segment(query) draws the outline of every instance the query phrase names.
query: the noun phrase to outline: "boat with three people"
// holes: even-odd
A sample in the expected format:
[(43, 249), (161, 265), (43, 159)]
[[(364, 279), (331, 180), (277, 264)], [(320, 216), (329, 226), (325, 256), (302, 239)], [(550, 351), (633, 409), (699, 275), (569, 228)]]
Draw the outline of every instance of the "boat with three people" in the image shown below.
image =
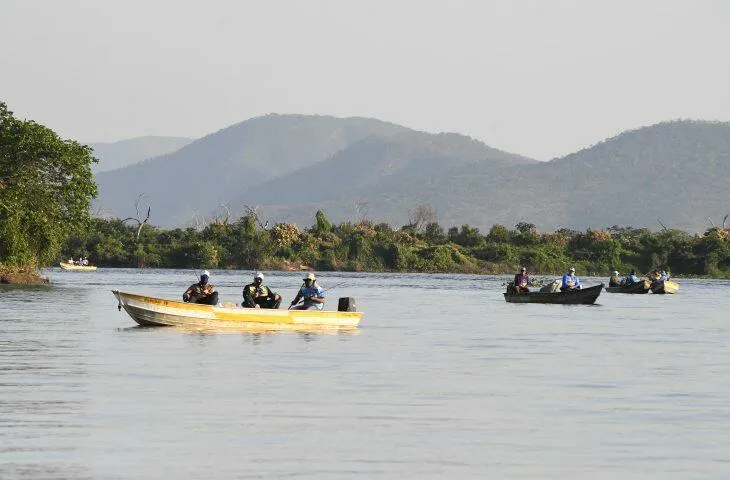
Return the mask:
[(72, 271), (93, 271), (97, 270), (97, 266), (87, 265), (77, 265), (73, 263), (63, 262), (58, 263), (62, 269)]
[(293, 329), (306, 328), (326, 328), (341, 329), (356, 328), (362, 319), (363, 313), (354, 311), (354, 299), (347, 297), (340, 298), (337, 311), (319, 310), (288, 310), (239, 307), (232, 303), (227, 303), (221, 306), (190, 303), (112, 290), (118, 301), (118, 308), (126, 311), (134, 321), (143, 326), (171, 326), (201, 329), (236, 329), (258, 327)]

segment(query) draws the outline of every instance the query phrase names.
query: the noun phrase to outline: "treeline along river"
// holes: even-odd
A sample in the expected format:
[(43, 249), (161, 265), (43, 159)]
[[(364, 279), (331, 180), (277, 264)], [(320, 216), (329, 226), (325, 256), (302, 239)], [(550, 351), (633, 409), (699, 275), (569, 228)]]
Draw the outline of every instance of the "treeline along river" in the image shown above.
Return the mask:
[(204, 227), (168, 230), (146, 225), (142, 228), (114, 219), (92, 219), (90, 228), (71, 237), (63, 249), (62, 258), (85, 256), (95, 265), (106, 267), (268, 269), (275, 270), (309, 268), (321, 271), (496, 273), (514, 272), (518, 266), (525, 265), (533, 273), (560, 273), (572, 264), (579, 274), (608, 275), (610, 271), (646, 273), (653, 269), (665, 269), (675, 275), (689, 275), (730, 278), (730, 230), (714, 226), (701, 234), (665, 229), (654, 233), (648, 229), (616, 226), (604, 229), (589, 229), (583, 232), (566, 229), (540, 234), (533, 224), (520, 222), (512, 229), (496, 224), (485, 234), (468, 225), (445, 229), (436, 222), (414, 223), (395, 229), (386, 224), (369, 221), (331, 225), (322, 212), (318, 212), (316, 223), (304, 230), (292, 224), (281, 223), (265, 229), (255, 217), (247, 216), (233, 222), (214, 222)]

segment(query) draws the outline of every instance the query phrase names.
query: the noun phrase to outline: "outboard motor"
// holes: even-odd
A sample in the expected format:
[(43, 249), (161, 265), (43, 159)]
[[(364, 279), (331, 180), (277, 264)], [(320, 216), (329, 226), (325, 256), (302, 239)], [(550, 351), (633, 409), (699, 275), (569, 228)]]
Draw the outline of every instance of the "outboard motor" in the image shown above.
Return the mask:
[(356, 310), (355, 303), (355, 299), (352, 297), (340, 297), (338, 301), (338, 311), (345, 312), (355, 312)]

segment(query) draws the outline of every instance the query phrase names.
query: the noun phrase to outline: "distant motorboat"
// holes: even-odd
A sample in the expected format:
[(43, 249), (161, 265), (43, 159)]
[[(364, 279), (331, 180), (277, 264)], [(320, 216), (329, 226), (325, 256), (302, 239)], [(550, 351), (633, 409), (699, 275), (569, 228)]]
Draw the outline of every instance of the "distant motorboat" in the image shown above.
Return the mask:
[(65, 270), (78, 271), (93, 271), (97, 270), (97, 266), (85, 265), (76, 265), (72, 263), (64, 262), (60, 262), (59, 264), (61, 268)]
[(645, 294), (649, 292), (651, 283), (649, 280), (643, 280), (630, 284), (611, 287), (606, 287), (606, 291), (609, 293), (640, 294)]
[(679, 288), (679, 284), (676, 282), (668, 280), (664, 280), (666, 281), (655, 282), (650, 286), (652, 293), (657, 294), (674, 294), (678, 292)]
[(513, 291), (503, 293), (506, 302), (513, 303), (538, 303), (561, 304), (593, 304), (600, 294), (605, 284), (601, 284), (592, 287), (555, 292), (529, 292), (517, 293)]

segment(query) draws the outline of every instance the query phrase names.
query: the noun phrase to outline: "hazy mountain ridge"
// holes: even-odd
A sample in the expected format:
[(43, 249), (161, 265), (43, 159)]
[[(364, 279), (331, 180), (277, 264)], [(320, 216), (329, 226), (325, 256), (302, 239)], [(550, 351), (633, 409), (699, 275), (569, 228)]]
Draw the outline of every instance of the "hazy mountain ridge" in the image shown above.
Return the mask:
[[(185, 159), (216, 158), (208, 164), (212, 171), (225, 173), (214, 182), (207, 182), (208, 194), (217, 196), (206, 211), (199, 203), (196, 212), (210, 215), (219, 204), (228, 203), (235, 218), (245, 212), (244, 205), (257, 207), (262, 216), (273, 223), (283, 221), (309, 226), (317, 209), (323, 209), (332, 221), (355, 220), (365, 217), (402, 226), (408, 219), (408, 212), (421, 203), (435, 207), (444, 226), (468, 223), (485, 230), (496, 222), (510, 227), (521, 220), (536, 224), (540, 229), (602, 227), (618, 224), (658, 228), (659, 219), (668, 227), (701, 231), (707, 224), (706, 217), (722, 217), (728, 209), (730, 170), (730, 122), (674, 121), (627, 131), (585, 149), (548, 162), (540, 162), (491, 148), (478, 141), (458, 134), (429, 134), (374, 120), (346, 140), (342, 133), (334, 143), (312, 141), (311, 136), (343, 131), (336, 126), (354, 120), (329, 117), (275, 116), (283, 125), (266, 116), (233, 126), (205, 138), (226, 137), (220, 146), (197, 141), (173, 155), (177, 161)], [(245, 138), (257, 129), (237, 129), (259, 123), (263, 132), (258, 134), (259, 149), (269, 160), (262, 163), (276, 167), (261, 172), (250, 166), (243, 177), (234, 174), (251, 156), (251, 142)], [(164, 217), (167, 205), (153, 202), (154, 223), (165, 225), (184, 225), (194, 207), (183, 205), (177, 217)], [(136, 167), (149, 178), (170, 173), (170, 161), (150, 160)], [(180, 190), (194, 188), (175, 175), (171, 197), (180, 198)], [(123, 170), (109, 173), (101, 192), (123, 179)], [(213, 147), (239, 153), (210, 155)], [(319, 123), (326, 117), (327, 129), (313, 128), (309, 122)], [(233, 189), (227, 186), (231, 179), (240, 179)], [(237, 136), (227, 136), (226, 131), (238, 132)], [(195, 198), (189, 191), (182, 198)]]
[(382, 121), (355, 117), (344, 119), (326, 116), (282, 115), (273, 114), (248, 120), (228, 127), (195, 141), (172, 154), (160, 156), (116, 171), (100, 173), (97, 177), (100, 193), (96, 203), (105, 214), (124, 216), (133, 206), (138, 194), (145, 193), (153, 208), (154, 222), (161, 225), (187, 225), (194, 215), (205, 215), (249, 188), (275, 177), (322, 160), (360, 139), (374, 134), (387, 135), (408, 130), (404, 127)]
[(93, 169), (95, 173), (113, 170), (137, 163), (143, 160), (165, 154), (174, 152), (195, 140), (191, 138), (168, 136), (144, 136), (113, 142), (103, 142), (87, 144), (93, 149), (95, 157), (99, 159), (99, 163), (95, 165)]

